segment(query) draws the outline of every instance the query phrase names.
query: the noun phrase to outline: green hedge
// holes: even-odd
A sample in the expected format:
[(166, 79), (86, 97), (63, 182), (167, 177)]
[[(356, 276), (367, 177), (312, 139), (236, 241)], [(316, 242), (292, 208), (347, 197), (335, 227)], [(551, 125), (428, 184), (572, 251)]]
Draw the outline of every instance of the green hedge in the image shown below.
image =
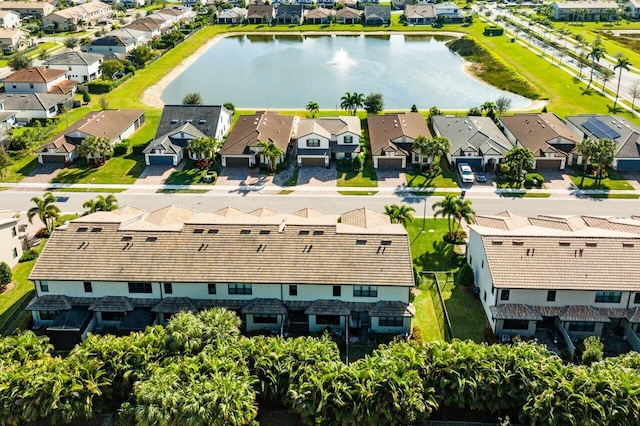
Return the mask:
[(92, 94), (103, 94), (107, 93), (111, 91), (133, 76), (132, 72), (119, 79), (113, 81), (100, 79), (91, 82), (87, 84), (88, 91)]

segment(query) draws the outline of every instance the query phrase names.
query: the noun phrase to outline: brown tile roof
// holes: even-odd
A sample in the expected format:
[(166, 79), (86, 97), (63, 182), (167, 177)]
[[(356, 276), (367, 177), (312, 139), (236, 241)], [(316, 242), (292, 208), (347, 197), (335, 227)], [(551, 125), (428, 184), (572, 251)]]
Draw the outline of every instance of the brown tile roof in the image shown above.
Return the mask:
[(30, 68), (22, 69), (11, 74), (3, 80), (6, 83), (22, 82), (31, 83), (46, 83), (56, 79), (65, 74), (67, 71), (51, 68), (34, 67)]
[(345, 7), (336, 11), (336, 18), (353, 19), (360, 19), (362, 14), (362, 11), (349, 7)]
[(135, 122), (139, 118), (144, 115), (145, 110), (122, 110), (107, 110), (91, 112), (51, 139), (49, 143), (60, 144), (67, 139), (65, 137), (75, 132), (96, 137), (105, 137), (113, 141)]
[[(185, 223), (194, 213), (187, 209), (171, 206), (139, 217), (114, 214), (111, 219), (99, 221), (93, 218), (104, 219), (104, 215), (89, 215), (55, 230), (32, 271), (31, 280), (190, 282), (218, 282), (275, 283), (345, 285), (413, 286), (413, 270), (408, 237), (401, 225), (391, 225), (390, 231), (352, 227), (346, 232), (339, 232), (335, 218), (331, 224), (321, 218), (304, 218), (290, 215), (285, 217), (294, 218), (299, 222), (281, 227), (284, 215), (262, 218), (250, 215), (229, 217), (211, 215), (211, 222)], [(116, 223), (120, 216), (122, 223)]]
[(362, 309), (368, 311), (370, 316), (375, 317), (415, 317), (415, 307), (410, 304), (408, 305), (399, 301), (379, 301), (372, 307), (368, 309)]
[(62, 154), (72, 152), (76, 148), (75, 145), (71, 144), (67, 142), (63, 139), (59, 139), (47, 143), (36, 149), (35, 153), (53, 153)]
[(287, 309), (279, 299), (272, 298), (270, 299), (260, 298), (256, 298), (245, 305), (242, 309), (242, 314), (254, 314), (287, 315)]
[(186, 311), (195, 312), (198, 310), (198, 305), (196, 301), (187, 297), (166, 297), (151, 309), (152, 312), (163, 313), (174, 313)]
[(324, 315), (343, 316), (347, 316), (351, 314), (349, 307), (343, 302), (339, 300), (333, 300), (319, 299), (312, 303), (310, 307), (305, 310), (305, 314), (310, 315)]
[(330, 17), (332, 14), (332, 10), (321, 7), (319, 7), (311, 10), (307, 10), (305, 16), (306, 19), (322, 19)]
[(259, 142), (272, 142), (285, 153), (294, 132), (294, 122), (297, 122), (297, 117), (280, 115), (275, 113), (260, 112), (253, 115), (246, 115), (240, 116), (236, 124), (229, 134), (220, 152), (223, 155), (229, 155), (250, 154), (249, 147), (257, 147)]
[(431, 133), (423, 116), (418, 113), (406, 113), (402, 114), (369, 115), (367, 121), (372, 155), (384, 155), (383, 152), (394, 151), (400, 152), (401, 154), (408, 155), (407, 151), (397, 145), (397, 141), (403, 139), (405, 145), (410, 144), (419, 136), (432, 137)]
[(505, 126), (523, 146), (531, 150), (537, 158), (544, 155), (544, 153), (553, 152), (559, 155), (566, 155), (566, 154), (552, 146), (547, 142), (560, 137), (574, 143), (580, 142), (581, 138), (571, 131), (562, 120), (555, 115), (550, 113), (540, 113), (538, 114), (519, 114), (512, 116), (504, 116), (499, 119)]
[(54, 86), (51, 87), (48, 91), (49, 94), (66, 94), (70, 92), (71, 92), (78, 82), (74, 80), (63, 80), (58, 84)]
[(502, 305), (489, 306), (494, 319), (499, 320), (521, 320), (540, 321), (544, 318), (534, 309), (524, 304), (500, 304)]
[(73, 304), (70, 298), (66, 296), (60, 295), (44, 295), (34, 299), (29, 303), (25, 309), (29, 311), (58, 311), (69, 310), (73, 308)]
[(257, 18), (262, 19), (265, 15), (269, 18), (273, 16), (274, 9), (273, 5), (253, 4), (249, 4), (247, 18)]
[(585, 305), (573, 305), (567, 307), (562, 314), (557, 317), (562, 321), (576, 321), (599, 322), (607, 323), (610, 322), (609, 318), (601, 313), (595, 308)]

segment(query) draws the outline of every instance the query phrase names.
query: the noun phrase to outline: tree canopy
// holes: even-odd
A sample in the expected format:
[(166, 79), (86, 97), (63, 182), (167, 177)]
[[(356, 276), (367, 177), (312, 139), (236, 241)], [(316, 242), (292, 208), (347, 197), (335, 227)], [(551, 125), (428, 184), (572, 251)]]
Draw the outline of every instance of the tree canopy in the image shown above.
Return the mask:
[(185, 105), (202, 105), (203, 101), (201, 95), (197, 92), (191, 92), (193, 93), (188, 93), (183, 97), (182, 104)]
[(384, 101), (382, 93), (372, 93), (367, 95), (363, 102), (365, 110), (369, 114), (378, 114), (384, 110)]

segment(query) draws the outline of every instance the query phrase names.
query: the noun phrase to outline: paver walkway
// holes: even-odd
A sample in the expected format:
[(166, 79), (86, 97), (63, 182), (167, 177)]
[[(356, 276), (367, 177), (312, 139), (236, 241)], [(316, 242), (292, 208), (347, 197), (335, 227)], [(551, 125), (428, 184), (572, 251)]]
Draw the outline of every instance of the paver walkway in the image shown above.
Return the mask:
[(57, 163), (52, 164), (50, 163), (40, 165), (21, 181), (21, 183), (46, 183), (50, 182), (59, 174), (62, 169), (64, 165)]

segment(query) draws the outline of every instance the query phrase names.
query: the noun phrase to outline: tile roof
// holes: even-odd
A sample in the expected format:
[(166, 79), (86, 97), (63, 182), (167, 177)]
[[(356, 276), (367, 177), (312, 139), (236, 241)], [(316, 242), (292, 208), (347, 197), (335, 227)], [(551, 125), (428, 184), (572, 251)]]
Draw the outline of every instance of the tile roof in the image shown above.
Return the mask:
[(220, 120), (220, 116), (223, 111), (229, 114), (231, 113), (222, 106), (210, 105), (165, 105), (157, 129), (154, 140), (168, 134), (186, 124), (190, 124), (208, 137), (215, 138), (218, 124)]
[(336, 11), (336, 18), (351, 19), (360, 19), (362, 14), (360, 10), (348, 7), (343, 8)]
[(551, 113), (538, 113), (536, 114), (517, 114), (513, 116), (504, 116), (499, 118), (503, 124), (514, 136), (519, 143), (533, 152), (536, 157), (544, 156), (544, 153), (554, 152), (558, 155), (567, 155), (547, 142), (558, 138), (562, 138), (565, 144), (570, 143), (574, 144), (580, 142), (581, 138), (571, 131), (563, 121), (555, 115)]
[(269, 18), (273, 17), (274, 9), (274, 5), (250, 4), (248, 8), (247, 18), (253, 18), (262, 19), (265, 15)]
[(167, 297), (162, 299), (158, 304), (151, 309), (152, 312), (163, 313), (174, 313), (187, 311), (192, 312), (196, 312), (198, 309), (198, 305), (197, 301), (192, 299), (188, 297)]
[(320, 19), (329, 18), (332, 14), (332, 10), (326, 8), (320, 7), (311, 10), (307, 10), (305, 16), (306, 19)]
[[(490, 274), (495, 288), (521, 288), (599, 290), (638, 290), (636, 274), (640, 266), (640, 221), (609, 218), (540, 216), (528, 219), (515, 215), (505, 218), (478, 215), (475, 224), (470, 225), (472, 238), (480, 238), (484, 247)], [(508, 226), (513, 220), (518, 226)]]
[(155, 138), (144, 148), (143, 153), (152, 153), (155, 149), (162, 148), (169, 152), (177, 153), (187, 146), (189, 140), (199, 138), (209, 137), (191, 123), (185, 123), (180, 126), (172, 130), (165, 134)]
[(44, 295), (34, 299), (29, 303), (25, 309), (29, 311), (58, 311), (69, 310), (73, 308), (73, 304), (70, 298), (66, 296), (62, 295)]
[(30, 67), (32, 68), (27, 68), (16, 71), (4, 79), (5, 83), (47, 83), (52, 81), (66, 74), (66, 70), (62, 70), (40, 67)]
[(242, 314), (254, 314), (277, 315), (287, 315), (287, 309), (279, 299), (271, 298), (272, 299), (256, 298), (251, 301), (245, 305), (242, 309)]
[(435, 132), (441, 136), (447, 138), (451, 144), (450, 154), (457, 156), (466, 156), (467, 153), (471, 153), (476, 156), (485, 155), (503, 155), (513, 147), (511, 143), (495, 124), (491, 118), (487, 117), (465, 117), (443, 116), (433, 116), (432, 123)]
[(379, 301), (372, 307), (362, 310), (367, 310), (370, 316), (375, 317), (415, 317), (415, 307), (411, 304), (408, 305), (399, 301)]
[(344, 301), (336, 300), (319, 299), (314, 302), (305, 310), (305, 314), (310, 315), (322, 315), (343, 316), (347, 316), (351, 314), (351, 312), (349, 308)]
[(229, 134), (220, 152), (223, 155), (229, 155), (250, 154), (249, 147), (257, 147), (259, 142), (272, 142), (285, 153), (293, 135), (294, 135), (298, 119), (294, 116), (287, 116), (269, 112), (259, 112), (253, 115), (241, 115), (233, 128)]
[(375, 19), (379, 19), (385, 21), (390, 20), (391, 14), (391, 10), (390, 6), (384, 5), (365, 5), (364, 10), (364, 14), (365, 20)]
[(44, 63), (46, 66), (55, 65), (88, 65), (93, 64), (102, 60), (103, 56), (96, 53), (91, 53), (73, 51), (53, 56)]
[(85, 308), (76, 307), (70, 310), (66, 310), (55, 317), (51, 325), (46, 329), (52, 331), (79, 331), (81, 328), (93, 314)]
[[(375, 220), (366, 220), (358, 226), (336, 223), (335, 216), (307, 217), (284, 215), (255, 216), (247, 214), (240, 216), (222, 216), (217, 214), (197, 215), (190, 210), (174, 205), (141, 216), (102, 212), (98, 215), (89, 215), (56, 229), (32, 270), (31, 279), (38, 280), (191, 282), (226, 282), (349, 285), (413, 286), (413, 272), (407, 232), (400, 224), (381, 225)], [(343, 256), (347, 249), (350, 256)]]
[(557, 5), (558, 9), (565, 9), (569, 10), (580, 9), (612, 9), (617, 10), (619, 6), (618, 2), (612, 1), (571, 1), (561, 2), (559, 1), (551, 3)]
[(75, 150), (76, 146), (67, 142), (63, 139), (57, 140), (46, 143), (35, 150), (36, 153), (57, 154), (64, 154), (69, 153)]
[(367, 122), (372, 155), (384, 155), (383, 152), (392, 151), (397, 151), (404, 155), (408, 155), (407, 151), (397, 146), (394, 141), (403, 139), (410, 144), (419, 136), (432, 137), (431, 133), (423, 116), (418, 113), (406, 113), (402, 114), (394, 114), (374, 115), (367, 117)]
[(562, 314), (557, 317), (562, 321), (576, 321), (599, 322), (607, 323), (611, 321), (609, 318), (601, 313), (595, 308), (585, 305), (572, 305), (567, 307)]
[(520, 320), (541, 321), (543, 318), (537, 311), (526, 305), (522, 304), (499, 304), (501, 305), (489, 306), (494, 319), (499, 320)]
[(289, 18), (302, 18), (304, 9), (304, 6), (301, 4), (287, 4), (281, 3), (277, 9), (277, 15), (278, 19)]
[(328, 139), (347, 133), (352, 133), (358, 136), (361, 136), (361, 124), (359, 118), (354, 116), (341, 116), (337, 117), (324, 117), (316, 119), (301, 119), (297, 129), (296, 137), (299, 138), (312, 134), (317, 134), (325, 137)]
[(134, 310), (134, 304), (132, 300), (128, 297), (124, 296), (106, 296), (101, 298), (89, 307), (89, 311), (112, 312), (129, 312)]
[(66, 18), (83, 18), (86, 16), (93, 16), (94, 13), (99, 12), (103, 10), (111, 11), (111, 6), (101, 2), (97, 1), (90, 1), (85, 3), (65, 9), (59, 10), (53, 13), (53, 15), (57, 15)]
[(229, 18), (246, 17), (249, 11), (245, 8), (241, 8), (236, 6), (236, 7), (222, 11), (218, 17), (219, 19), (222, 18)]
[(117, 328), (121, 330), (144, 330), (148, 326), (152, 325), (155, 319), (155, 314), (147, 309), (137, 308), (131, 312), (127, 313), (118, 325)]
[(407, 4), (404, 9), (404, 14), (407, 19), (428, 18), (435, 18), (435, 11), (433, 5), (425, 4), (417, 4), (415, 5), (411, 4)]

